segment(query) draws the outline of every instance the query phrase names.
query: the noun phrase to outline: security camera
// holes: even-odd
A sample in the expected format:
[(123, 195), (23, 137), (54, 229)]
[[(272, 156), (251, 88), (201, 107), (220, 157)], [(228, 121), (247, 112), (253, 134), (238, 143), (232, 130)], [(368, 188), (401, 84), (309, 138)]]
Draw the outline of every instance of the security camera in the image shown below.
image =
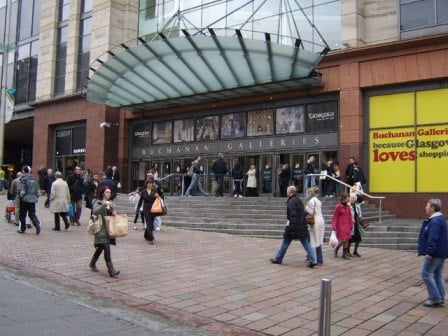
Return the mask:
[(111, 127), (111, 123), (105, 122), (101, 122), (100, 125), (100, 127), (105, 128), (109, 128)]

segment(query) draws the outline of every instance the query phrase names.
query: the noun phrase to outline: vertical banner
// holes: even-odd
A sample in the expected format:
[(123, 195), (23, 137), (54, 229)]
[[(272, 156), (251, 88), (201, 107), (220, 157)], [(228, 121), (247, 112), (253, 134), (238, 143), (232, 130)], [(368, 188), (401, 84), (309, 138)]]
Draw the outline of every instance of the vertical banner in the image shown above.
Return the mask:
[(13, 115), (15, 103), (16, 90), (13, 88), (7, 88), (6, 91), (5, 110), (5, 118), (4, 122), (5, 124), (11, 121)]

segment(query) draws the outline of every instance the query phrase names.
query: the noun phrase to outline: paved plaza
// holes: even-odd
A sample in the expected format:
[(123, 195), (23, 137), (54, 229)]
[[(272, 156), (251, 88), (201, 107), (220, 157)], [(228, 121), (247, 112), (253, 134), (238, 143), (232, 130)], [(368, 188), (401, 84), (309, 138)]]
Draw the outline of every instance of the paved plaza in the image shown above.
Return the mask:
[[(38, 205), (37, 213), (43, 225), (40, 236), (36, 236), (34, 227), (23, 234), (16, 233), (16, 226), (9, 224), (2, 218), (2, 234), (0, 238), (0, 264), (63, 286), (104, 299), (111, 300), (219, 335), (289, 335), (304, 336), (317, 334), (319, 310), (320, 280), (327, 277), (332, 280), (332, 335), (377, 335), (381, 336), (448, 335), (448, 307), (428, 308), (421, 305), (426, 298), (426, 290), (420, 278), (421, 259), (414, 253), (361, 247), (359, 252), (363, 257), (350, 260), (334, 259), (330, 247), (324, 246), (324, 266), (313, 269), (306, 268), (304, 251), (297, 241), (292, 244), (282, 265), (274, 265), (269, 262), (279, 247), (280, 240), (249, 238), (217, 233), (198, 232), (166, 227), (156, 234), (156, 243), (152, 247), (143, 238), (143, 230), (130, 230), (129, 236), (117, 239), (117, 246), (111, 247), (114, 266), (122, 273), (116, 278), (109, 278), (103, 259), (98, 262), (99, 273), (91, 272), (87, 266), (93, 251), (93, 237), (86, 233), (89, 209), (83, 209), (82, 224), (60, 232), (52, 231), (54, 217), (43, 205), (43, 196)], [(2, 194), (0, 201), (1, 210), (6, 206), (6, 196)]]

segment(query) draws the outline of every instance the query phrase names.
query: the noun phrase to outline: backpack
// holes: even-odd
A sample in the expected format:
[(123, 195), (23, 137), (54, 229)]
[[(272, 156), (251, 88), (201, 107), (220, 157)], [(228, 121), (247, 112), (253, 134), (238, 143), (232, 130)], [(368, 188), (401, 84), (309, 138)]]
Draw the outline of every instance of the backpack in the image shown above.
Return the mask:
[(31, 176), (25, 176), (20, 179), (20, 181), (18, 187), (18, 191), (19, 197), (21, 197), (24, 202), (31, 203), (36, 203), (38, 199), (40, 187), (37, 181)]

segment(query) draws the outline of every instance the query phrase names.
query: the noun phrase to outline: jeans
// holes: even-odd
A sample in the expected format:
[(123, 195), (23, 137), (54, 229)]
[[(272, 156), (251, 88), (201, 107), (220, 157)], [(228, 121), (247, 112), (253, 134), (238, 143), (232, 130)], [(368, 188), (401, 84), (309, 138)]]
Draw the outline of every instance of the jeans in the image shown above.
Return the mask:
[[(309, 238), (301, 238), (300, 241), (307, 254), (307, 258), (311, 263), (316, 264), (316, 257), (308, 239)], [(275, 258), (276, 261), (281, 262), (282, 262), (283, 259), (291, 242), (292, 242), (292, 239), (288, 239), (284, 238), (281, 245), (280, 249), (277, 254)]]
[(315, 248), (317, 263), (321, 265), (323, 264), (323, 260), (322, 245), (319, 246)]
[(444, 269), (444, 265), (445, 259), (434, 258), (430, 259), (425, 259), (422, 266), (421, 276), (427, 288), (428, 294), (428, 299), (435, 302), (440, 302), (444, 303), (445, 299), (445, 290)]
[(305, 180), (303, 188), (304, 194), (306, 197), (307, 193), (307, 189), (316, 185), (315, 178), (316, 177), (312, 176), (305, 175)]
[(195, 173), (192, 175), (192, 179), (190, 185), (187, 190), (185, 194), (185, 196), (187, 196), (191, 195), (191, 192), (193, 188), (197, 185), (200, 192), (204, 195), (208, 195), (208, 193), (203, 189), (202, 184), (199, 178), (199, 175)]
[(242, 181), (243, 180), (238, 179), (234, 179), (234, 190), (233, 194), (236, 195), (242, 195), (241, 185)]

